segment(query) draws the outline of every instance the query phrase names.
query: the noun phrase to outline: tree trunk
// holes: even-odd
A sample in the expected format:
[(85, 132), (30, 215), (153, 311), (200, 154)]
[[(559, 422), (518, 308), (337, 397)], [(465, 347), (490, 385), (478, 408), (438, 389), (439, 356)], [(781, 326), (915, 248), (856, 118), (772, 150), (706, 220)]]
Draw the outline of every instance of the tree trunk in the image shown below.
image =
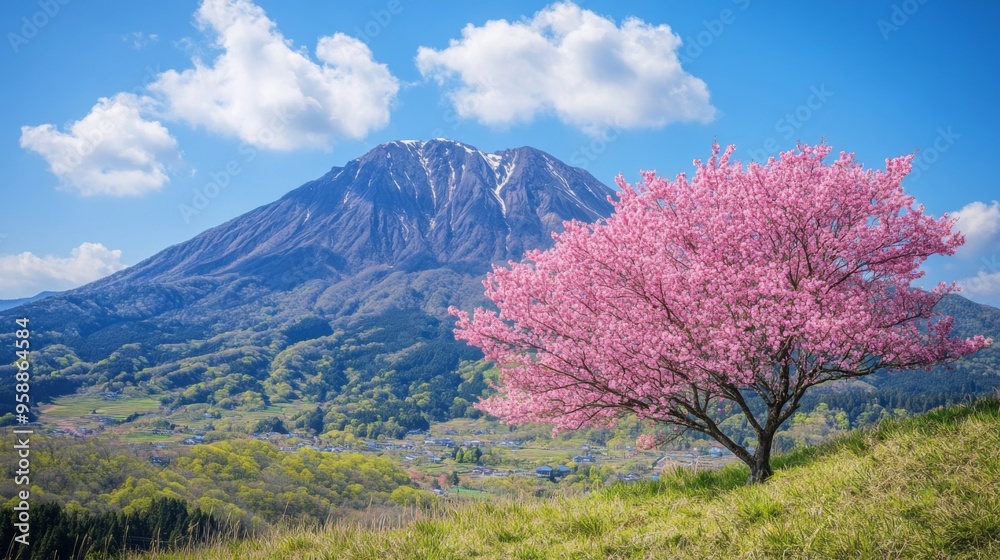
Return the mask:
[(770, 463), (770, 458), (774, 433), (773, 431), (767, 431), (760, 435), (760, 440), (749, 463), (750, 471), (749, 483), (753, 484), (765, 482), (773, 473)]
[(762, 457), (755, 455), (753, 459), (753, 464), (750, 465), (750, 472), (749, 483), (753, 484), (765, 482), (773, 473), (769, 460), (769, 456)]

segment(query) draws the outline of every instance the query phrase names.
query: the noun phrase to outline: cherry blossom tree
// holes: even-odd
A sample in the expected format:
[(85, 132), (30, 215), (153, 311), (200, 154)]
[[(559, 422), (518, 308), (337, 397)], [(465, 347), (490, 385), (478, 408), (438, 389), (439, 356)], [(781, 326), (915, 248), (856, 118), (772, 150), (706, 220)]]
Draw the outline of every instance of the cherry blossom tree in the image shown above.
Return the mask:
[[(952, 319), (933, 312), (936, 302), (958, 287), (942, 284), (929, 291), (910, 286), (921, 275), (920, 266), (931, 254), (950, 255), (965, 241), (949, 217), (930, 218), (900, 186), (911, 167), (912, 155), (888, 159), (884, 170), (865, 169), (847, 152), (827, 164), (831, 147), (802, 145), (764, 163), (742, 165), (716, 144), (709, 162), (696, 161), (693, 181), (683, 173), (670, 180), (646, 171), (634, 186), (617, 177), (621, 191), (612, 216), (593, 224), (568, 221), (552, 249), (527, 253), (525, 261), (495, 268), (483, 285), (497, 310), (476, 309), (472, 317), (457, 309), (456, 336), (479, 348), (501, 371), (496, 394), (476, 406), (510, 423), (553, 422), (557, 430), (609, 424), (624, 414), (709, 435), (750, 467), (752, 483), (771, 476), (770, 456), (775, 432), (799, 407), (806, 390), (821, 383), (870, 375), (881, 370), (912, 370), (950, 362), (992, 344), (982, 336), (966, 339), (950, 338)], [(756, 437), (752, 446), (735, 438), (720, 424), (729, 411), (742, 414)], [(637, 443), (655, 445), (648, 436)]]

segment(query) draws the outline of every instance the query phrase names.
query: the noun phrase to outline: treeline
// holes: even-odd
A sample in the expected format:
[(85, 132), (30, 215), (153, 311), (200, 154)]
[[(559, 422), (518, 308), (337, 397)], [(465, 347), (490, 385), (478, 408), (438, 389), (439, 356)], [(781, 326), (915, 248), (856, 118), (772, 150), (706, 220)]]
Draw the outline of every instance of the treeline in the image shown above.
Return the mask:
[(940, 367), (930, 371), (912, 371), (893, 373), (881, 373), (858, 380), (836, 389), (822, 390), (806, 394), (802, 401), (801, 411), (808, 414), (816, 410), (823, 412), (829, 410), (842, 412), (842, 430), (867, 427), (884, 418), (922, 414), (938, 408), (969, 402), (984, 397), (1000, 394), (1000, 371), (989, 364), (977, 364), (967, 359), (948, 368)]
[[(817, 444), (836, 434), (854, 429), (870, 427), (883, 420), (904, 418), (926, 413), (933, 410), (962, 403), (968, 403), (997, 393), (1000, 388), (1000, 376), (993, 374), (970, 375), (959, 370), (948, 372), (910, 372), (891, 375), (881, 374), (871, 379), (874, 389), (866, 390), (855, 388), (848, 390), (809, 395), (804, 398), (801, 409), (781, 429), (775, 439), (775, 450), (787, 451), (800, 446)], [(925, 392), (917, 392), (922, 386)]]
[[(411, 483), (408, 474), (389, 458), (350, 453), (324, 452), (306, 448), (284, 452), (271, 443), (253, 440), (235, 440), (164, 450), (89, 440), (78, 440), (32, 435), (31, 496), (37, 503), (58, 502), (73, 512), (116, 513), (133, 516), (147, 510), (159, 500), (174, 499), (221, 519), (235, 520), (251, 531), (282, 521), (325, 521), (346, 512), (345, 508), (362, 509), (372, 504), (388, 504), (394, 489)], [(0, 496), (16, 496), (21, 487), (14, 487), (15, 462), (0, 465)], [(7, 436), (0, 439), (0, 444), (9, 449), (14, 442)], [(15, 501), (0, 505), (13, 506)]]
[(808, 412), (823, 404), (830, 408), (844, 411), (850, 428), (865, 427), (880, 419), (881, 411), (890, 411), (903, 410), (910, 414), (920, 414), (938, 408), (957, 404), (994, 393), (1000, 386), (1000, 376), (994, 376), (997, 382), (990, 384), (969, 383), (967, 392), (959, 389), (943, 391), (931, 386), (925, 387), (926, 392), (920, 393), (894, 388), (880, 388), (870, 392), (860, 391), (833, 392), (816, 395), (807, 395), (803, 400), (802, 410)]
[(0, 546), (5, 558), (13, 560), (36, 560), (90, 558), (114, 558), (126, 552), (175, 549), (205, 542), (222, 534), (234, 538), (244, 538), (248, 533), (237, 523), (223, 523), (197, 508), (190, 508), (181, 500), (170, 498), (157, 498), (144, 507), (129, 514), (120, 511), (95, 514), (84, 511), (69, 510), (58, 503), (50, 502), (31, 508), (27, 546), (14, 540), (21, 532), (15, 527), (18, 512), (9, 506), (0, 507)]

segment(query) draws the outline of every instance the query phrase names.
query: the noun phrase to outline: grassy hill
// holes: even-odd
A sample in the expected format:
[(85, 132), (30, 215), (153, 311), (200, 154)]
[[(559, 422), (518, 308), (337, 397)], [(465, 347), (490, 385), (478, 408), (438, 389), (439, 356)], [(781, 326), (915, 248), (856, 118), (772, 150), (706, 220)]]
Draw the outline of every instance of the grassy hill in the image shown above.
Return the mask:
[(364, 525), (341, 523), (323, 527), (278, 531), (254, 540), (221, 542), (207, 550), (194, 550), (143, 557), (161, 560), (173, 559), (354, 558), (362, 559), (567, 558), (1000, 558), (1000, 400), (992, 399), (969, 406), (956, 406), (909, 420), (886, 422), (873, 430), (854, 432), (822, 446), (806, 448), (775, 459), (776, 475), (763, 486), (746, 486), (747, 470), (735, 467), (712, 473), (673, 472), (657, 482), (621, 484), (584, 497), (547, 501), (528, 497), (516, 500), (440, 505), (427, 509), (415, 509), (393, 518), (383, 517)]

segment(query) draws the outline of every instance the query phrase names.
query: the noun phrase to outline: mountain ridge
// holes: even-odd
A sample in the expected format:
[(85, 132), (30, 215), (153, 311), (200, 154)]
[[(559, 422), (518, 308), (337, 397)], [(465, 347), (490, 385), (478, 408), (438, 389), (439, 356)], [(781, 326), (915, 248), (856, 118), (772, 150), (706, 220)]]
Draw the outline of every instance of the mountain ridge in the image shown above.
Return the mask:
[(58, 294), (61, 292), (53, 291), (43, 291), (31, 296), (22, 298), (4, 299), (0, 299), (0, 311), (4, 311), (13, 308)]

